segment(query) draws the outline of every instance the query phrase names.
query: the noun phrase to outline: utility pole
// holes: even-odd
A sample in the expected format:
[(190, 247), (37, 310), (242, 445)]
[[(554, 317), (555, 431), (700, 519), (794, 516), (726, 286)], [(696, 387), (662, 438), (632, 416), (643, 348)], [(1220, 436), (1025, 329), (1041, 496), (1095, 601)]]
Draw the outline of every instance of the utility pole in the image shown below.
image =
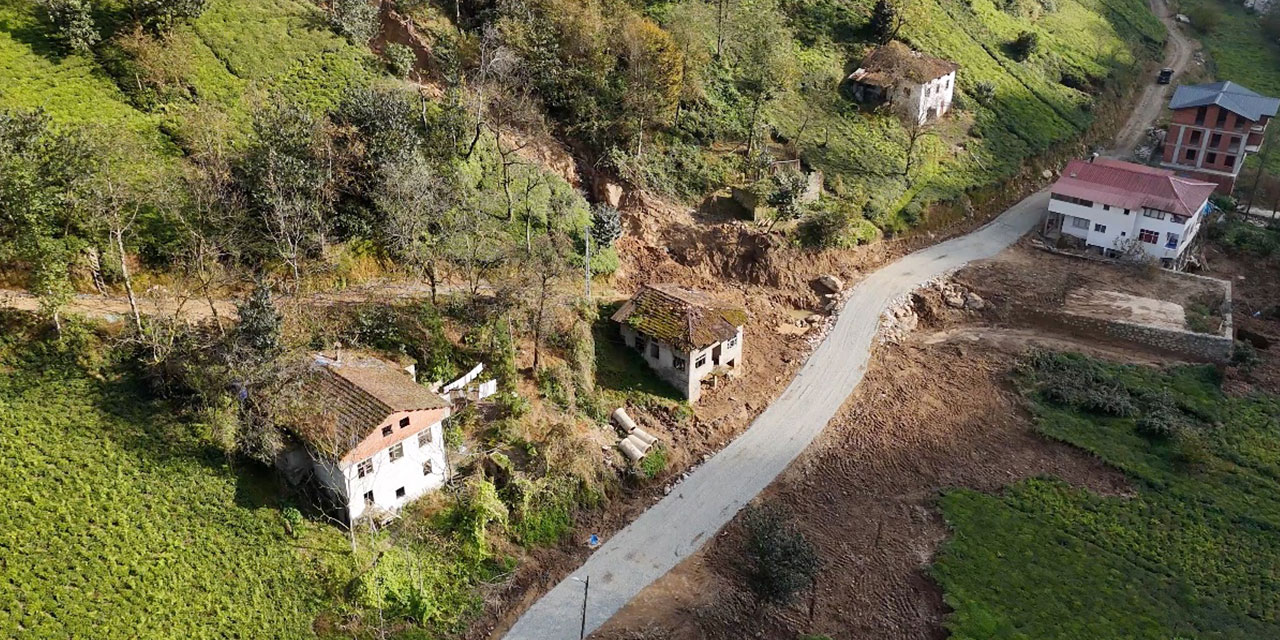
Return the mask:
[(590, 263), (591, 251), (591, 240), (592, 238), (589, 227), (585, 236), (584, 272), (584, 289), (587, 302), (590, 303), (591, 293), (591, 267)]

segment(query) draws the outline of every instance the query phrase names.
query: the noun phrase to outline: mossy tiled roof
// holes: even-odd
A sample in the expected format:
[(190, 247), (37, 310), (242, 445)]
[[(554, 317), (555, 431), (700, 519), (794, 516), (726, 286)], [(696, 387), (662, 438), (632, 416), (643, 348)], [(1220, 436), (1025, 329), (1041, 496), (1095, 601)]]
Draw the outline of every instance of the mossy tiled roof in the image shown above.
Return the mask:
[(735, 336), (739, 327), (746, 325), (747, 315), (744, 309), (718, 301), (703, 293), (683, 288), (673, 284), (650, 284), (644, 286), (632, 299), (622, 305), (612, 317), (615, 322), (624, 323), (638, 331), (682, 350), (702, 349)]

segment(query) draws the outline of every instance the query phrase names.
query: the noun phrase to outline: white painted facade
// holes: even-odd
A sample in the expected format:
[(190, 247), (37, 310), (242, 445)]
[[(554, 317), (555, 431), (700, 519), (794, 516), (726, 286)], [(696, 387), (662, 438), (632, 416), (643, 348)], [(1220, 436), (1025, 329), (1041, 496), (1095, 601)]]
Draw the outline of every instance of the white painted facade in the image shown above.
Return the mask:
[(698, 401), (701, 393), (701, 383), (718, 365), (733, 370), (742, 366), (743, 327), (738, 327), (734, 338), (692, 351), (677, 350), (669, 344), (638, 333), (633, 327), (623, 324), (620, 330), (627, 345), (640, 351), (646, 362), (658, 375), (681, 391), (690, 402)]
[(950, 109), (953, 98), (956, 73), (954, 71), (922, 84), (902, 84), (892, 90), (890, 101), (901, 109), (905, 117), (914, 118), (919, 124), (938, 119)]
[[(1155, 209), (1130, 210), (1093, 201), (1087, 207), (1080, 203), (1062, 199), (1054, 195), (1049, 202), (1050, 218), (1046, 228), (1050, 229), (1060, 224), (1059, 230), (1062, 234), (1080, 238), (1088, 248), (1094, 248), (1109, 256), (1119, 251), (1136, 239), (1146, 255), (1160, 260), (1168, 266), (1180, 267), (1186, 253), (1200, 229), (1203, 214), (1207, 209), (1207, 199), (1198, 209), (1199, 215), (1184, 217)], [(1151, 235), (1155, 233), (1155, 242), (1149, 242)]]
[[(346, 506), (349, 520), (354, 522), (376, 510), (389, 513), (441, 486), (447, 477), (448, 469), (443, 433), (443, 421), (438, 410), (395, 412), (373, 431), (371, 438), (381, 438), (383, 428), (390, 426), (393, 433), (368, 454), (358, 460), (355, 456), (361, 447), (340, 461), (317, 460), (315, 467), (317, 478)], [(391, 452), (398, 446), (402, 455), (392, 461)], [(410, 433), (407, 437), (396, 438), (401, 431)], [(402, 427), (400, 421), (409, 418), (409, 425)], [(432, 423), (426, 426), (420, 422), (433, 419)], [(362, 463), (367, 463), (362, 474)]]

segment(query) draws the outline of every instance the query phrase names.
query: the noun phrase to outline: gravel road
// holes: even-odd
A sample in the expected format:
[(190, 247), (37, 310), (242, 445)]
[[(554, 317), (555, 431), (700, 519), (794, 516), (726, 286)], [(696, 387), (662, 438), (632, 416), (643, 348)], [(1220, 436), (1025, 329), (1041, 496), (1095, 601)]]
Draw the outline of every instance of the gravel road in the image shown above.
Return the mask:
[(1190, 64), (1199, 44), (1184, 33), (1184, 27), (1176, 22), (1166, 0), (1149, 0), (1151, 10), (1165, 24), (1168, 34), (1165, 55), (1165, 66), (1174, 69), (1173, 79), (1169, 85), (1156, 84), (1154, 76), (1144, 80), (1148, 84), (1126, 123), (1116, 135), (1117, 146), (1106, 155), (1127, 160), (1143, 138), (1147, 130), (1161, 115), (1175, 86), (1179, 83)]
[(510, 640), (571, 640), (580, 637), (585, 579), (590, 578), (585, 624), (587, 634), (600, 626), (639, 592), (701, 546), (792, 462), (825, 427), (863, 376), (882, 312), (891, 302), (929, 280), (959, 268), (970, 261), (994, 256), (1035, 226), (1048, 204), (1047, 190), (1028, 197), (979, 230), (907, 256), (871, 274), (854, 288), (832, 331), (777, 400), (761, 414), (743, 434), (698, 469), (640, 517), (601, 546), (580, 568), (535, 603), (504, 636)]

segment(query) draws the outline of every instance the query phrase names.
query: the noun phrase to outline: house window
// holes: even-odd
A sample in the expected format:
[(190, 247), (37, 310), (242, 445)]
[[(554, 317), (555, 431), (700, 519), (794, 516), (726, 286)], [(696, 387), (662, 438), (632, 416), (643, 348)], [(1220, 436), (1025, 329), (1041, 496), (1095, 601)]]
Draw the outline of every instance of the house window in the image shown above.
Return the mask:
[(1230, 168), (1234, 167), (1236, 156), (1229, 155), (1225, 155), (1223, 159), (1223, 163), (1225, 167)]
[(1174, 249), (1178, 247), (1180, 240), (1179, 234), (1170, 232), (1166, 234), (1166, 248)]
[(399, 425), (401, 428), (408, 427), (410, 423), (410, 418), (408, 417), (404, 417), (400, 420)]
[(362, 478), (372, 473), (373, 469), (373, 460), (370, 458), (360, 462), (357, 467), (358, 477)]
[(1109, 211), (1110, 209), (1110, 205), (1104, 204), (1101, 208), (1105, 211)]
[(685, 359), (678, 357), (673, 357), (673, 365), (676, 371), (686, 371), (686, 363)]
[(418, 444), (420, 448), (429, 446), (432, 441), (432, 433), (430, 428), (429, 428), (419, 433), (418, 439)]
[(382, 427), (381, 433), (383, 437), (386, 437), (392, 435), (393, 428), (389, 425)]
[(645, 335), (637, 333), (635, 340), (635, 348), (642, 354), (644, 353), (647, 346), (647, 338)]
[(1148, 209), (1143, 212), (1144, 217), (1154, 218), (1160, 220), (1164, 220), (1166, 214), (1162, 211)]
[(423, 463), (423, 472), (424, 476), (433, 474), (433, 464), (431, 460), (429, 460)]
[(395, 498), (401, 498), (405, 497), (406, 493), (405, 487), (401, 487), (395, 490)]
[(1106, 225), (1100, 224), (1094, 224), (1094, 232), (1105, 233), (1106, 231)]
[(403, 457), (404, 453), (403, 447), (403, 443), (398, 443), (389, 449), (389, 457), (390, 461), (394, 462)]
[(1213, 148), (1217, 148), (1221, 141), (1222, 135), (1216, 133), (1211, 135), (1209, 145), (1209, 147)]
[(1192, 149), (1186, 149), (1185, 159), (1188, 161), (1194, 161), (1196, 158), (1196, 150)]
[(1217, 154), (1213, 152), (1209, 152), (1206, 156), (1205, 162), (1208, 164), (1212, 164), (1216, 163), (1217, 159)]
[(1175, 214), (1171, 214), (1170, 218), (1173, 223), (1181, 225), (1187, 221), (1188, 217), (1186, 216), (1180, 216)]
[(1204, 124), (1206, 118), (1207, 108), (1208, 107), (1202, 106), (1197, 109), (1195, 120), (1195, 124), (1200, 125)]
[(1222, 128), (1226, 125), (1227, 117), (1229, 112), (1219, 106), (1215, 126), (1218, 128)]
[(726, 344), (727, 348), (733, 348), (737, 343), (737, 338), (736, 336), (734, 337), (729, 339)]
[(1127, 208), (1123, 210), (1124, 215), (1130, 215), (1131, 211)]
[(1199, 144), (1202, 138), (1202, 132), (1198, 130), (1193, 130), (1190, 135), (1189, 140), (1189, 144)]
[(1142, 229), (1139, 234), (1139, 240), (1146, 243), (1155, 244), (1157, 243), (1159, 237), (1157, 232), (1152, 230)]
[(368, 491), (363, 494), (363, 500), (366, 505), (374, 505), (374, 496), (373, 491)]
[(660, 350), (659, 346), (656, 342), (650, 344), (650, 357), (657, 359), (659, 358)]
[(698, 357), (695, 363), (695, 368), (702, 368), (706, 363), (707, 359), (705, 355), (701, 355), (703, 356)]
[(1072, 217), (1072, 225), (1074, 228), (1085, 229), (1089, 229), (1090, 222), (1088, 219), (1077, 217)]

